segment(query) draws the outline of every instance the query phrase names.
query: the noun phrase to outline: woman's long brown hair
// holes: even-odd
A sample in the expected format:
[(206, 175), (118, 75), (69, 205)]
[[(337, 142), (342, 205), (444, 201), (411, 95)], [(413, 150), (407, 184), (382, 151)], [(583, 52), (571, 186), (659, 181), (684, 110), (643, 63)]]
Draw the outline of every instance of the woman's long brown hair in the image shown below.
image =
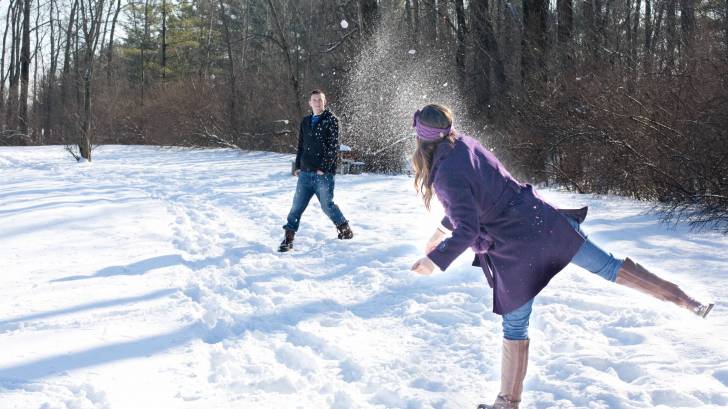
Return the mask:
[[(417, 193), (422, 196), (426, 208), (429, 210), (432, 197), (432, 182), (430, 179), (430, 173), (435, 150), (440, 143), (448, 143), (453, 144), (455, 141), (455, 133), (453, 129), (449, 134), (443, 137), (443, 139), (433, 142), (427, 142), (417, 139), (417, 147), (412, 158), (415, 174), (415, 178), (414, 182)], [(433, 104), (424, 107), (421, 111), (418, 120), (430, 127), (445, 129), (451, 127), (453, 122), (453, 116), (451, 112), (447, 107), (441, 105)]]

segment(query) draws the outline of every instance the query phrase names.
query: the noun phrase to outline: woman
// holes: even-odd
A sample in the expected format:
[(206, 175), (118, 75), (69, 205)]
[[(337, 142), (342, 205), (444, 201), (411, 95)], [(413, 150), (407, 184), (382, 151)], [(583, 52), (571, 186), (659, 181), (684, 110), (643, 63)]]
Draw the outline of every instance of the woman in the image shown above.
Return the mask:
[(621, 260), (602, 250), (587, 238), (578, 226), (586, 216), (587, 209), (571, 210), (558, 209), (541, 198), (530, 185), (521, 183), (514, 179), (493, 154), (471, 137), (459, 135), (453, 130), (453, 114), (444, 106), (428, 105), (414, 114), (414, 124), (417, 134), (417, 147), (413, 159), (416, 188), (428, 209), (434, 191), (447, 214), (427, 245), (427, 255), (412, 265), (412, 270), (423, 275), (431, 275), (436, 265), (443, 271), (469, 246), (476, 254), (473, 264), (482, 268), (493, 291), (493, 311), (503, 317), (503, 344), (501, 388), (493, 406), (480, 404), (479, 408), (518, 409), (527, 366), (529, 341), (527, 330), (533, 299), (559, 271), (571, 262), (609, 280), (641, 291), (663, 300), (670, 301), (705, 318), (714, 304), (704, 305), (694, 300), (673, 284), (658, 277), (630, 259)]

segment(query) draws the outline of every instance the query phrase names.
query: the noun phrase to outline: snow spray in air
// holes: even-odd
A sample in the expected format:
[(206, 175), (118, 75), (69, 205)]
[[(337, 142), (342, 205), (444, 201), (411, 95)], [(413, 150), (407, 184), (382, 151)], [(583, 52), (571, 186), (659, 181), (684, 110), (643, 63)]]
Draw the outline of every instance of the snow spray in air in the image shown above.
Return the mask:
[(381, 7), (382, 14), (373, 35), (364, 44), (347, 77), (339, 108), (343, 126), (343, 141), (354, 149), (365, 162), (368, 170), (388, 172), (400, 172), (407, 169), (409, 157), (414, 149), (414, 133), (411, 127), (414, 111), (429, 103), (439, 103), (450, 107), (456, 115), (456, 129), (468, 131), (468, 124), (464, 117), (465, 111), (457, 84), (454, 62), (454, 50), (439, 50), (421, 41), (417, 45), (396, 18), (399, 14), (390, 7)]

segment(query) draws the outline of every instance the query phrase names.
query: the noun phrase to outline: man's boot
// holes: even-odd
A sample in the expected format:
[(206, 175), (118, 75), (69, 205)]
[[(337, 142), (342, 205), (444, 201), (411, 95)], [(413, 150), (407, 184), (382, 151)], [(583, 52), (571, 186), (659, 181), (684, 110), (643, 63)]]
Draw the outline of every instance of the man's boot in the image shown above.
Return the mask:
[(503, 339), (503, 346), (501, 372), (501, 386), (500, 391), (494, 404), (490, 405), (480, 404), (477, 409), (518, 409), (520, 403), (523, 386), (528, 364), (528, 356), (529, 340), (513, 340)]
[(345, 222), (338, 226), (337, 225), (338, 235), (338, 239), (352, 239), (353, 237), (353, 233), (348, 223), (349, 222)]
[(285, 236), (279, 247), (279, 252), (286, 252), (292, 250), (293, 246), (294, 237), (296, 232), (292, 230), (285, 230)]
[(705, 318), (712, 309), (715, 304), (710, 304), (704, 305), (689, 296), (676, 285), (657, 276), (632, 260), (627, 258), (618, 273), (616, 281), (617, 283), (643, 292), (661, 300), (671, 302), (679, 306), (687, 309), (699, 316)]

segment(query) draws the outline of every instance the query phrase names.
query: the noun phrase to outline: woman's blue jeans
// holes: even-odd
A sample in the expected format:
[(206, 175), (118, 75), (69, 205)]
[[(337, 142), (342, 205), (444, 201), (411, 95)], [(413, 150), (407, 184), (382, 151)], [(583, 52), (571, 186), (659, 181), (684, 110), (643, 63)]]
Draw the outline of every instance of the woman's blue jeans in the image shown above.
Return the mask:
[[(575, 264), (612, 282), (616, 281), (617, 274), (623, 264), (624, 260), (616, 258), (611, 254), (603, 250), (587, 238), (587, 239), (580, 249), (572, 259), (571, 263)], [(505, 338), (509, 340), (524, 340), (528, 339), (528, 326), (534, 300), (533, 298), (520, 307), (504, 315), (502, 325)], [(572, 226), (583, 235), (586, 236), (582, 231), (577, 221), (572, 218), (567, 217)]]
[(337, 226), (339, 226), (347, 221), (338, 206), (333, 202), (335, 181), (334, 174), (328, 173), (321, 175), (314, 172), (301, 171), (299, 175), (295, 195), (294, 195), (292, 207), (287, 218), (287, 222), (283, 229), (297, 231), (299, 227), (302, 215), (314, 194), (317, 196), (323, 211), (332, 221)]

